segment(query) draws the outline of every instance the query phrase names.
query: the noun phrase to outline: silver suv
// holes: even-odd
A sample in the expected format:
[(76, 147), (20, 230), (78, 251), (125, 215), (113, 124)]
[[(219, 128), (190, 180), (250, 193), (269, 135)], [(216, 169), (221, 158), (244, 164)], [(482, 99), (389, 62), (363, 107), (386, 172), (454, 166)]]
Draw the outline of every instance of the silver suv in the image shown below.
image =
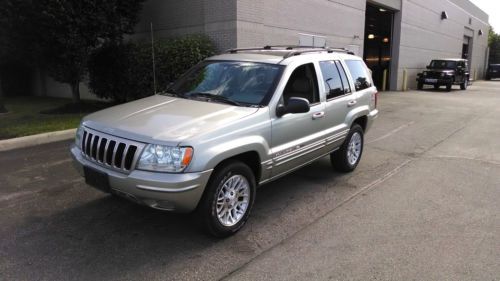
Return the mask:
[(208, 58), (188, 71), (166, 91), (153, 96), (107, 109), (85, 117), (77, 132), (76, 141), (70, 150), (77, 168), (88, 184), (105, 192), (122, 196), (153, 208), (170, 211), (185, 212), (197, 211), (206, 229), (215, 236), (222, 237), (233, 234), (246, 223), (255, 200), (257, 187), (270, 182), (327, 155), (336, 169), (343, 172), (349, 172), (355, 169), (361, 159), (364, 136), (377, 116), (377, 92), (368, 69), (362, 60), (341, 49), (266, 46), (261, 48), (231, 50), (224, 54)]

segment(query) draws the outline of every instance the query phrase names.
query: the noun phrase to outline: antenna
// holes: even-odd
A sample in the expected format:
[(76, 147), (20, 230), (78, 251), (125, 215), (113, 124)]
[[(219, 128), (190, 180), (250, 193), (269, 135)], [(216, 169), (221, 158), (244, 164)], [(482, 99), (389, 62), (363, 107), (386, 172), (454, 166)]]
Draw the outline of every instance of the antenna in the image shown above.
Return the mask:
[(155, 60), (155, 56), (154, 41), (153, 24), (154, 23), (150, 22), (151, 44), (152, 54), (152, 59), (153, 77), (153, 94), (156, 94), (156, 79)]

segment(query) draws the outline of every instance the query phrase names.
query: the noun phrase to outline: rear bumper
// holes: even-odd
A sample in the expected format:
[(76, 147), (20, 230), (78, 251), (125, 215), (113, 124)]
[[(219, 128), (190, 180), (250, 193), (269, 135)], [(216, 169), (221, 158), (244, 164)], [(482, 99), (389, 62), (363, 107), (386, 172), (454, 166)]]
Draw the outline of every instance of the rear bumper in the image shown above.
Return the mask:
[(134, 170), (129, 174), (125, 174), (107, 169), (84, 158), (79, 148), (74, 145), (71, 148), (71, 153), (74, 165), (78, 172), (83, 176), (83, 167), (87, 166), (107, 174), (112, 192), (138, 203), (157, 209), (179, 212), (188, 212), (192, 211), (196, 208), (210, 177), (212, 170), (195, 173), (182, 173), (176, 174), (162, 173)]
[(379, 113), (378, 109), (373, 109), (368, 115), (367, 122), (366, 126), (365, 133), (372, 127), (374, 120), (378, 118)]

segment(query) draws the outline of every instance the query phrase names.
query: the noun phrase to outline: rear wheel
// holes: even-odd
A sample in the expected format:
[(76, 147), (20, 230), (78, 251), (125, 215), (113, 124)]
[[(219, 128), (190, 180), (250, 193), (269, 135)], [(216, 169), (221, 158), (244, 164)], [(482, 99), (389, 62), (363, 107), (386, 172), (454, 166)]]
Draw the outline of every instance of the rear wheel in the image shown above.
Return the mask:
[(460, 85), (461, 90), (466, 90), (468, 85), (468, 81), (466, 80), (464, 80)]
[(350, 172), (354, 170), (357, 166), (361, 158), (363, 150), (364, 142), (364, 133), (362, 128), (358, 124), (354, 124), (351, 129), (347, 137), (341, 147), (336, 151), (330, 154), (330, 159), (332, 164), (335, 169), (341, 172)]
[(217, 237), (226, 237), (234, 234), (243, 227), (248, 218), (255, 199), (256, 187), (256, 183), (254, 175), (251, 169), (244, 163), (237, 161), (228, 161), (215, 170), (207, 186), (197, 211), (205, 230), (210, 234)]

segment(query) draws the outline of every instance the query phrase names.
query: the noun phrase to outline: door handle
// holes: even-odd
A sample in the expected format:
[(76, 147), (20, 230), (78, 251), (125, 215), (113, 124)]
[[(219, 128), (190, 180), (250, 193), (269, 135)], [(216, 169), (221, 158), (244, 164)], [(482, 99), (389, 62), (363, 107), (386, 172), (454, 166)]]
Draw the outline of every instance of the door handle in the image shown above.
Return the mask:
[(355, 100), (351, 100), (353, 101), (348, 102), (347, 106), (350, 107), (351, 107), (357, 104), (357, 101)]
[(324, 117), (325, 116), (325, 112), (321, 111), (323, 112), (318, 112), (313, 114), (312, 117), (313, 120), (316, 120)]

